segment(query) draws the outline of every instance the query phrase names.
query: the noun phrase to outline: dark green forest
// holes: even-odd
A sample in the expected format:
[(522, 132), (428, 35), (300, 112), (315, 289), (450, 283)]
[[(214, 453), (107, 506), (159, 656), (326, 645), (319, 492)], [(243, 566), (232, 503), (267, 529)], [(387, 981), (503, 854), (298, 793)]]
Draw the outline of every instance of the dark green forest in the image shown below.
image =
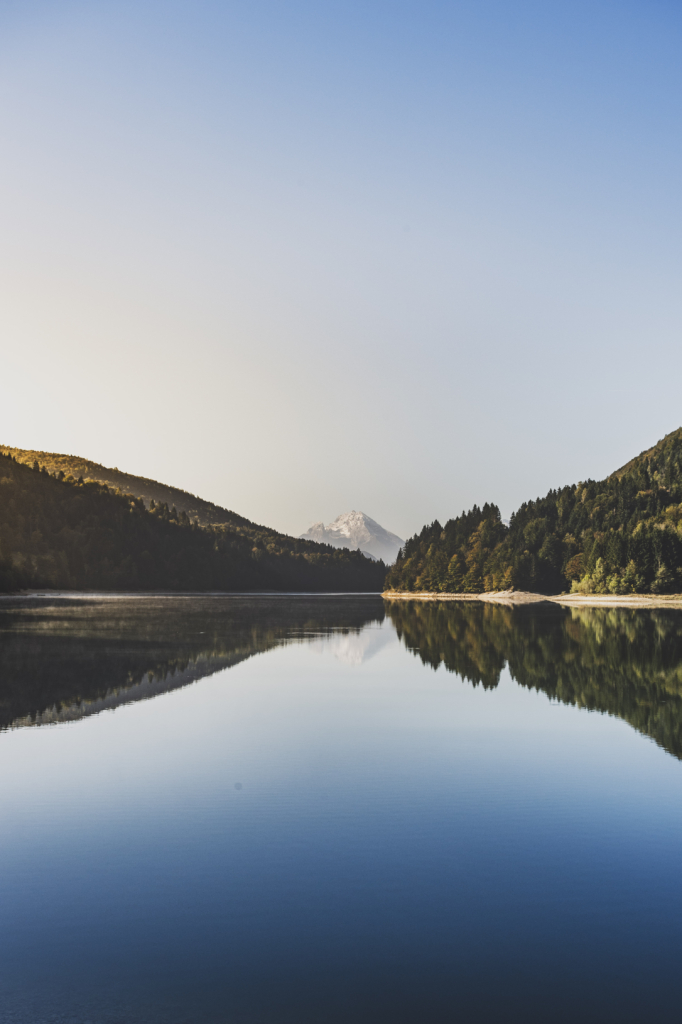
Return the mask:
[(677, 757), (682, 759), (682, 616), (674, 609), (564, 608), (550, 602), (510, 608), (483, 602), (430, 602), (402, 600), (386, 601), (388, 614), (406, 647), (433, 669), (441, 665), (475, 686), (496, 688), (505, 665), (518, 685), (542, 692), (553, 700), (617, 716)]
[(387, 590), (417, 592), (478, 593), (519, 589), (546, 594), (572, 592), (593, 593), (678, 593), (682, 591), (682, 427), (601, 482), (590, 480), (551, 491), (544, 497), (525, 503), (512, 515), (508, 526), (502, 522), (498, 506), (492, 504), (476, 507), (442, 526), (437, 520), (409, 539), (386, 577)]
[(36, 450), (27, 450), (0, 445), (0, 453), (11, 456), (18, 462), (32, 467), (36, 463), (53, 475), (82, 479), (87, 483), (93, 481), (107, 485), (109, 489), (141, 498), (148, 509), (154, 504), (159, 505), (166, 504), (171, 510), (174, 506), (178, 513), (185, 512), (190, 520), (200, 526), (228, 525), (235, 531), (254, 529), (277, 536), (277, 531), (258, 526), (239, 514), (198, 497), (182, 489), (121, 471), (118, 467), (110, 468), (82, 457)]
[(61, 471), (50, 474), (45, 466), (20, 464), (10, 455), (0, 455), (0, 592), (30, 589), (125, 591), (237, 591), (245, 590), (314, 591), (381, 591), (386, 568), (357, 552), (296, 539), (248, 522), (203, 527), (192, 522), (186, 512), (152, 500), (148, 509), (142, 499), (113, 489), (96, 481), (77, 480)]

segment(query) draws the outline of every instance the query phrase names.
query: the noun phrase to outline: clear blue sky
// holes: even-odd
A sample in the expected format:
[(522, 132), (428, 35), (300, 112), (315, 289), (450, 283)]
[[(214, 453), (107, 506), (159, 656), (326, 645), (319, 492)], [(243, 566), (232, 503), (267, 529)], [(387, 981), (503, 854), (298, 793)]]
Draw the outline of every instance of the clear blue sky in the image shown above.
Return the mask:
[(444, 520), (476, 502), (497, 501), (505, 516), (523, 500), (567, 482), (604, 475), (682, 423), (682, 9), (678, 3), (581, 0), (434, 2), (107, 2), (0, 3), (0, 326), (2, 369), (0, 442), (75, 453), (187, 488), (263, 523), (293, 532), (356, 507), (404, 537), (435, 517)]

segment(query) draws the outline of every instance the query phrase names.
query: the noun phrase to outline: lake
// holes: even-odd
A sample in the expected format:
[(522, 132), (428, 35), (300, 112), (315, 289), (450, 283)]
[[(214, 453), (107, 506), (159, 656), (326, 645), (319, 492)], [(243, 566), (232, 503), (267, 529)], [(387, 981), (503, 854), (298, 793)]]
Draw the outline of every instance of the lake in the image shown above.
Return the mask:
[(682, 990), (682, 615), (674, 610), (561, 608), (553, 603), (515, 608), (472, 602), (385, 602), (377, 596), (255, 597), (0, 600), (0, 1019), (3, 1024), (447, 1024), (454, 1022), (638, 1022), (677, 1019)]

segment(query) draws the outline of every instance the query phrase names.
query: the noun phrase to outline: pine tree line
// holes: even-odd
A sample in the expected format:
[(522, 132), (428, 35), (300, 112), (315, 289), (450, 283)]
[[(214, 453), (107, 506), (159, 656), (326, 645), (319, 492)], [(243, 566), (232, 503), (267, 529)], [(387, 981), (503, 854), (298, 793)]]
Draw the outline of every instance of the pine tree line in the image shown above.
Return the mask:
[(437, 520), (407, 541), (385, 582), (388, 590), (416, 592), (477, 593), (514, 589), (550, 594), (572, 591), (588, 593), (670, 593), (682, 591), (682, 428), (602, 482), (589, 481), (551, 491), (545, 497), (524, 503), (511, 518), (508, 526), (502, 522), (499, 509), (494, 503), (474, 508), (442, 526)]

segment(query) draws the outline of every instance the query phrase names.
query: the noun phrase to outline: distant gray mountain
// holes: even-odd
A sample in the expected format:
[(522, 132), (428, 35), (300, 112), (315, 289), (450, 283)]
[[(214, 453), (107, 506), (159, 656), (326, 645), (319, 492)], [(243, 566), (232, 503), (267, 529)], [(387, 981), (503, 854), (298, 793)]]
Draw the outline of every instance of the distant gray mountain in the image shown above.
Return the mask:
[(387, 564), (393, 564), (400, 549), (404, 545), (404, 541), (396, 535), (388, 531), (364, 513), (355, 511), (340, 515), (326, 527), (323, 522), (314, 523), (305, 534), (300, 535), (301, 539), (312, 540), (341, 548), (360, 549), (364, 553), (376, 559), (381, 559)]

